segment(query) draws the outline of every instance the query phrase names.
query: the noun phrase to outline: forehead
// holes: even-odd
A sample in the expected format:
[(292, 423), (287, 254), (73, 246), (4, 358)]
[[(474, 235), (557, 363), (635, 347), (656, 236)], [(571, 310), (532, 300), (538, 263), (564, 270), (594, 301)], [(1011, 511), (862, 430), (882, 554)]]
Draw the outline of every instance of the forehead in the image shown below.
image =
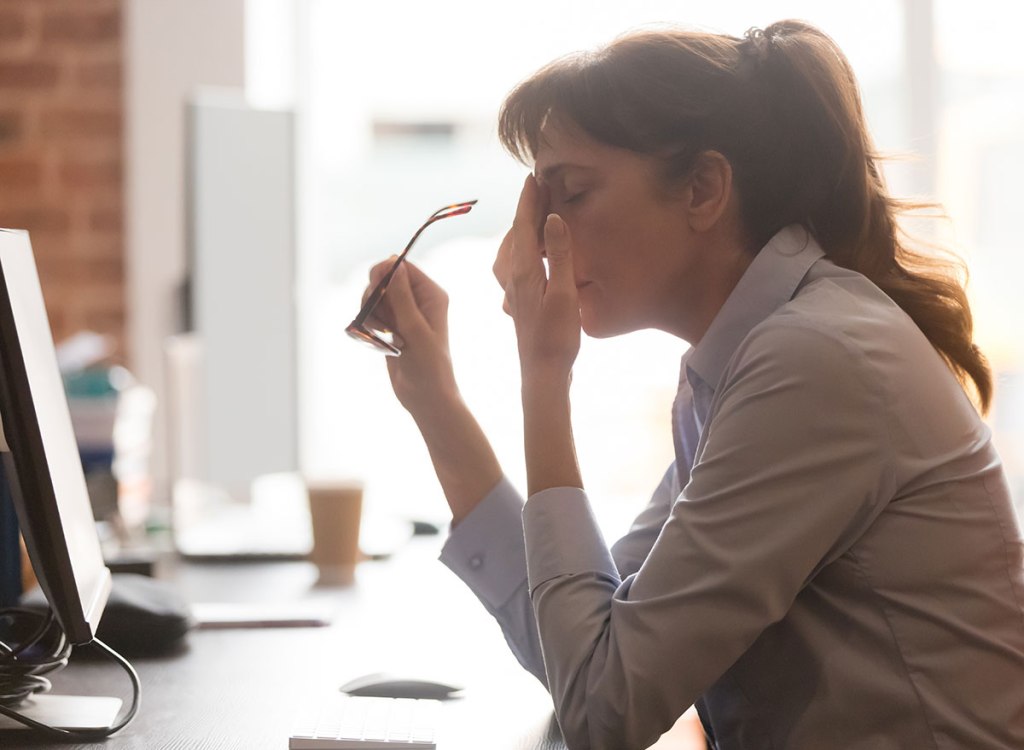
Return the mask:
[(624, 169), (646, 169), (650, 167), (650, 158), (634, 152), (597, 141), (576, 125), (563, 121), (548, 119), (542, 127), (535, 160), (534, 173), (543, 182), (566, 170), (573, 168), (606, 171), (618, 171)]

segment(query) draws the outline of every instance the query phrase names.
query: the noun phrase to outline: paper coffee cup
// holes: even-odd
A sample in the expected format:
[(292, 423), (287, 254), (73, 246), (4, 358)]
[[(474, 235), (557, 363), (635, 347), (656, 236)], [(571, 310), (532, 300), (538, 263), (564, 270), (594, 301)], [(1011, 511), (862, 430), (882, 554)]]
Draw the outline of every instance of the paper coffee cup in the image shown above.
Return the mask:
[(319, 573), (318, 584), (328, 586), (351, 585), (354, 581), (356, 565), (360, 558), (359, 538), (363, 493), (363, 483), (352, 480), (337, 480), (307, 479), (306, 482), (313, 536), (313, 545), (309, 559), (317, 566)]

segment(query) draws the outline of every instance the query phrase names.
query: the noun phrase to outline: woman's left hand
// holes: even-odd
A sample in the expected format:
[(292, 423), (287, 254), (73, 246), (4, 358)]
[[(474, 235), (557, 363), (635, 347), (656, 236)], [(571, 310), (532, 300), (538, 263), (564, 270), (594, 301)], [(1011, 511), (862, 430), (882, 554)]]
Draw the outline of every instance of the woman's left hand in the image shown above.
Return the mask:
[[(546, 214), (547, 202), (534, 176), (530, 174), (523, 185), (513, 225), (503, 240), (494, 267), (494, 273), (505, 292), (505, 309), (514, 319), (524, 383), (529, 377), (568, 379), (580, 347), (580, 316), (573, 267), (571, 234), (566, 222), (556, 214)], [(543, 259), (547, 256), (547, 273)]]
[[(517, 335), (522, 377), (524, 437), (528, 492), (530, 496), (551, 487), (583, 487), (575, 452), (570, 414), (569, 391), (573, 365), (580, 347), (581, 321), (573, 265), (571, 236), (568, 226), (560, 216), (547, 213), (548, 203), (545, 192), (531, 174), (523, 187), (513, 226), (504, 239), (494, 267), (495, 274), (505, 291), (505, 310), (513, 317)], [(549, 263), (547, 273), (544, 266), (544, 255)]]

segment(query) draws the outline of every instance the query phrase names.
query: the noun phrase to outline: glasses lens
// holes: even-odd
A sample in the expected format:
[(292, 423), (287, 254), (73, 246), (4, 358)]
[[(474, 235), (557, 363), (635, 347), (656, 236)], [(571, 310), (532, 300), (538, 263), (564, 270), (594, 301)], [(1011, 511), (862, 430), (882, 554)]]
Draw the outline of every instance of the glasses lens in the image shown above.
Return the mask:
[(346, 333), (353, 338), (366, 344), (390, 356), (399, 356), (400, 350), (393, 343), (384, 338), (386, 334), (374, 332), (362, 326), (359, 326), (353, 323), (346, 328)]

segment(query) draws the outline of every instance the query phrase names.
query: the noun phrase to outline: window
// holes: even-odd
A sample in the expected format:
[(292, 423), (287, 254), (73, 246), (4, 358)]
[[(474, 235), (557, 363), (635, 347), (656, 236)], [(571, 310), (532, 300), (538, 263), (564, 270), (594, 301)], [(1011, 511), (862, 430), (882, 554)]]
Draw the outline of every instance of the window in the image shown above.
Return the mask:
[[(1010, 251), (1019, 233), (1009, 224), (1023, 193), (1012, 165), (1024, 168), (1024, 67), (1014, 55), (1014, 20), (992, 23), (992, 15), (1008, 13), (1006, 4), (871, 0), (858, 6), (779, 1), (692, 6), (659, 0), (612, 4), (524, 2), (501, 17), (468, 10), (438, 15), (435, 7), (420, 3), (354, 4), (309, 0), (299, 28), (303, 230), (300, 274), (303, 465), (313, 471), (364, 475), (371, 509), (396, 515), (446, 517), (445, 504), (416, 429), (391, 394), (382, 360), (345, 339), (343, 328), (357, 308), (369, 265), (397, 251), (426, 215), (444, 203), (479, 198), (473, 214), (430, 229), (412, 257), (450, 292), (453, 358), (464, 395), (482, 422), (511, 478), (524, 487), (516, 348), (511, 323), (500, 311), (501, 293), (489, 272), (494, 253), (509, 223), (525, 171), (500, 150), (495, 134), (496, 111), (506, 91), (545, 62), (563, 53), (600, 44), (626, 29), (658, 22), (684, 23), (738, 34), (787, 16), (805, 18), (834, 36), (858, 72), (869, 123), (882, 152), (905, 154), (924, 149), (924, 161), (900, 160), (886, 166), (889, 184), (897, 195), (926, 193), (947, 204), (959, 246), (970, 247), (980, 339), (1000, 372), (1000, 389), (992, 422), (1021, 496), (1024, 468), (1024, 377), (1018, 321), (1024, 320), (1017, 292), (1021, 255)], [(574, 380), (574, 418), (585, 481), (610, 535), (623, 531), (671, 461), (672, 444), (668, 413), (685, 344), (660, 333), (646, 332), (610, 341), (585, 341)], [(921, 83), (938, 82), (936, 96), (921, 95)]]

